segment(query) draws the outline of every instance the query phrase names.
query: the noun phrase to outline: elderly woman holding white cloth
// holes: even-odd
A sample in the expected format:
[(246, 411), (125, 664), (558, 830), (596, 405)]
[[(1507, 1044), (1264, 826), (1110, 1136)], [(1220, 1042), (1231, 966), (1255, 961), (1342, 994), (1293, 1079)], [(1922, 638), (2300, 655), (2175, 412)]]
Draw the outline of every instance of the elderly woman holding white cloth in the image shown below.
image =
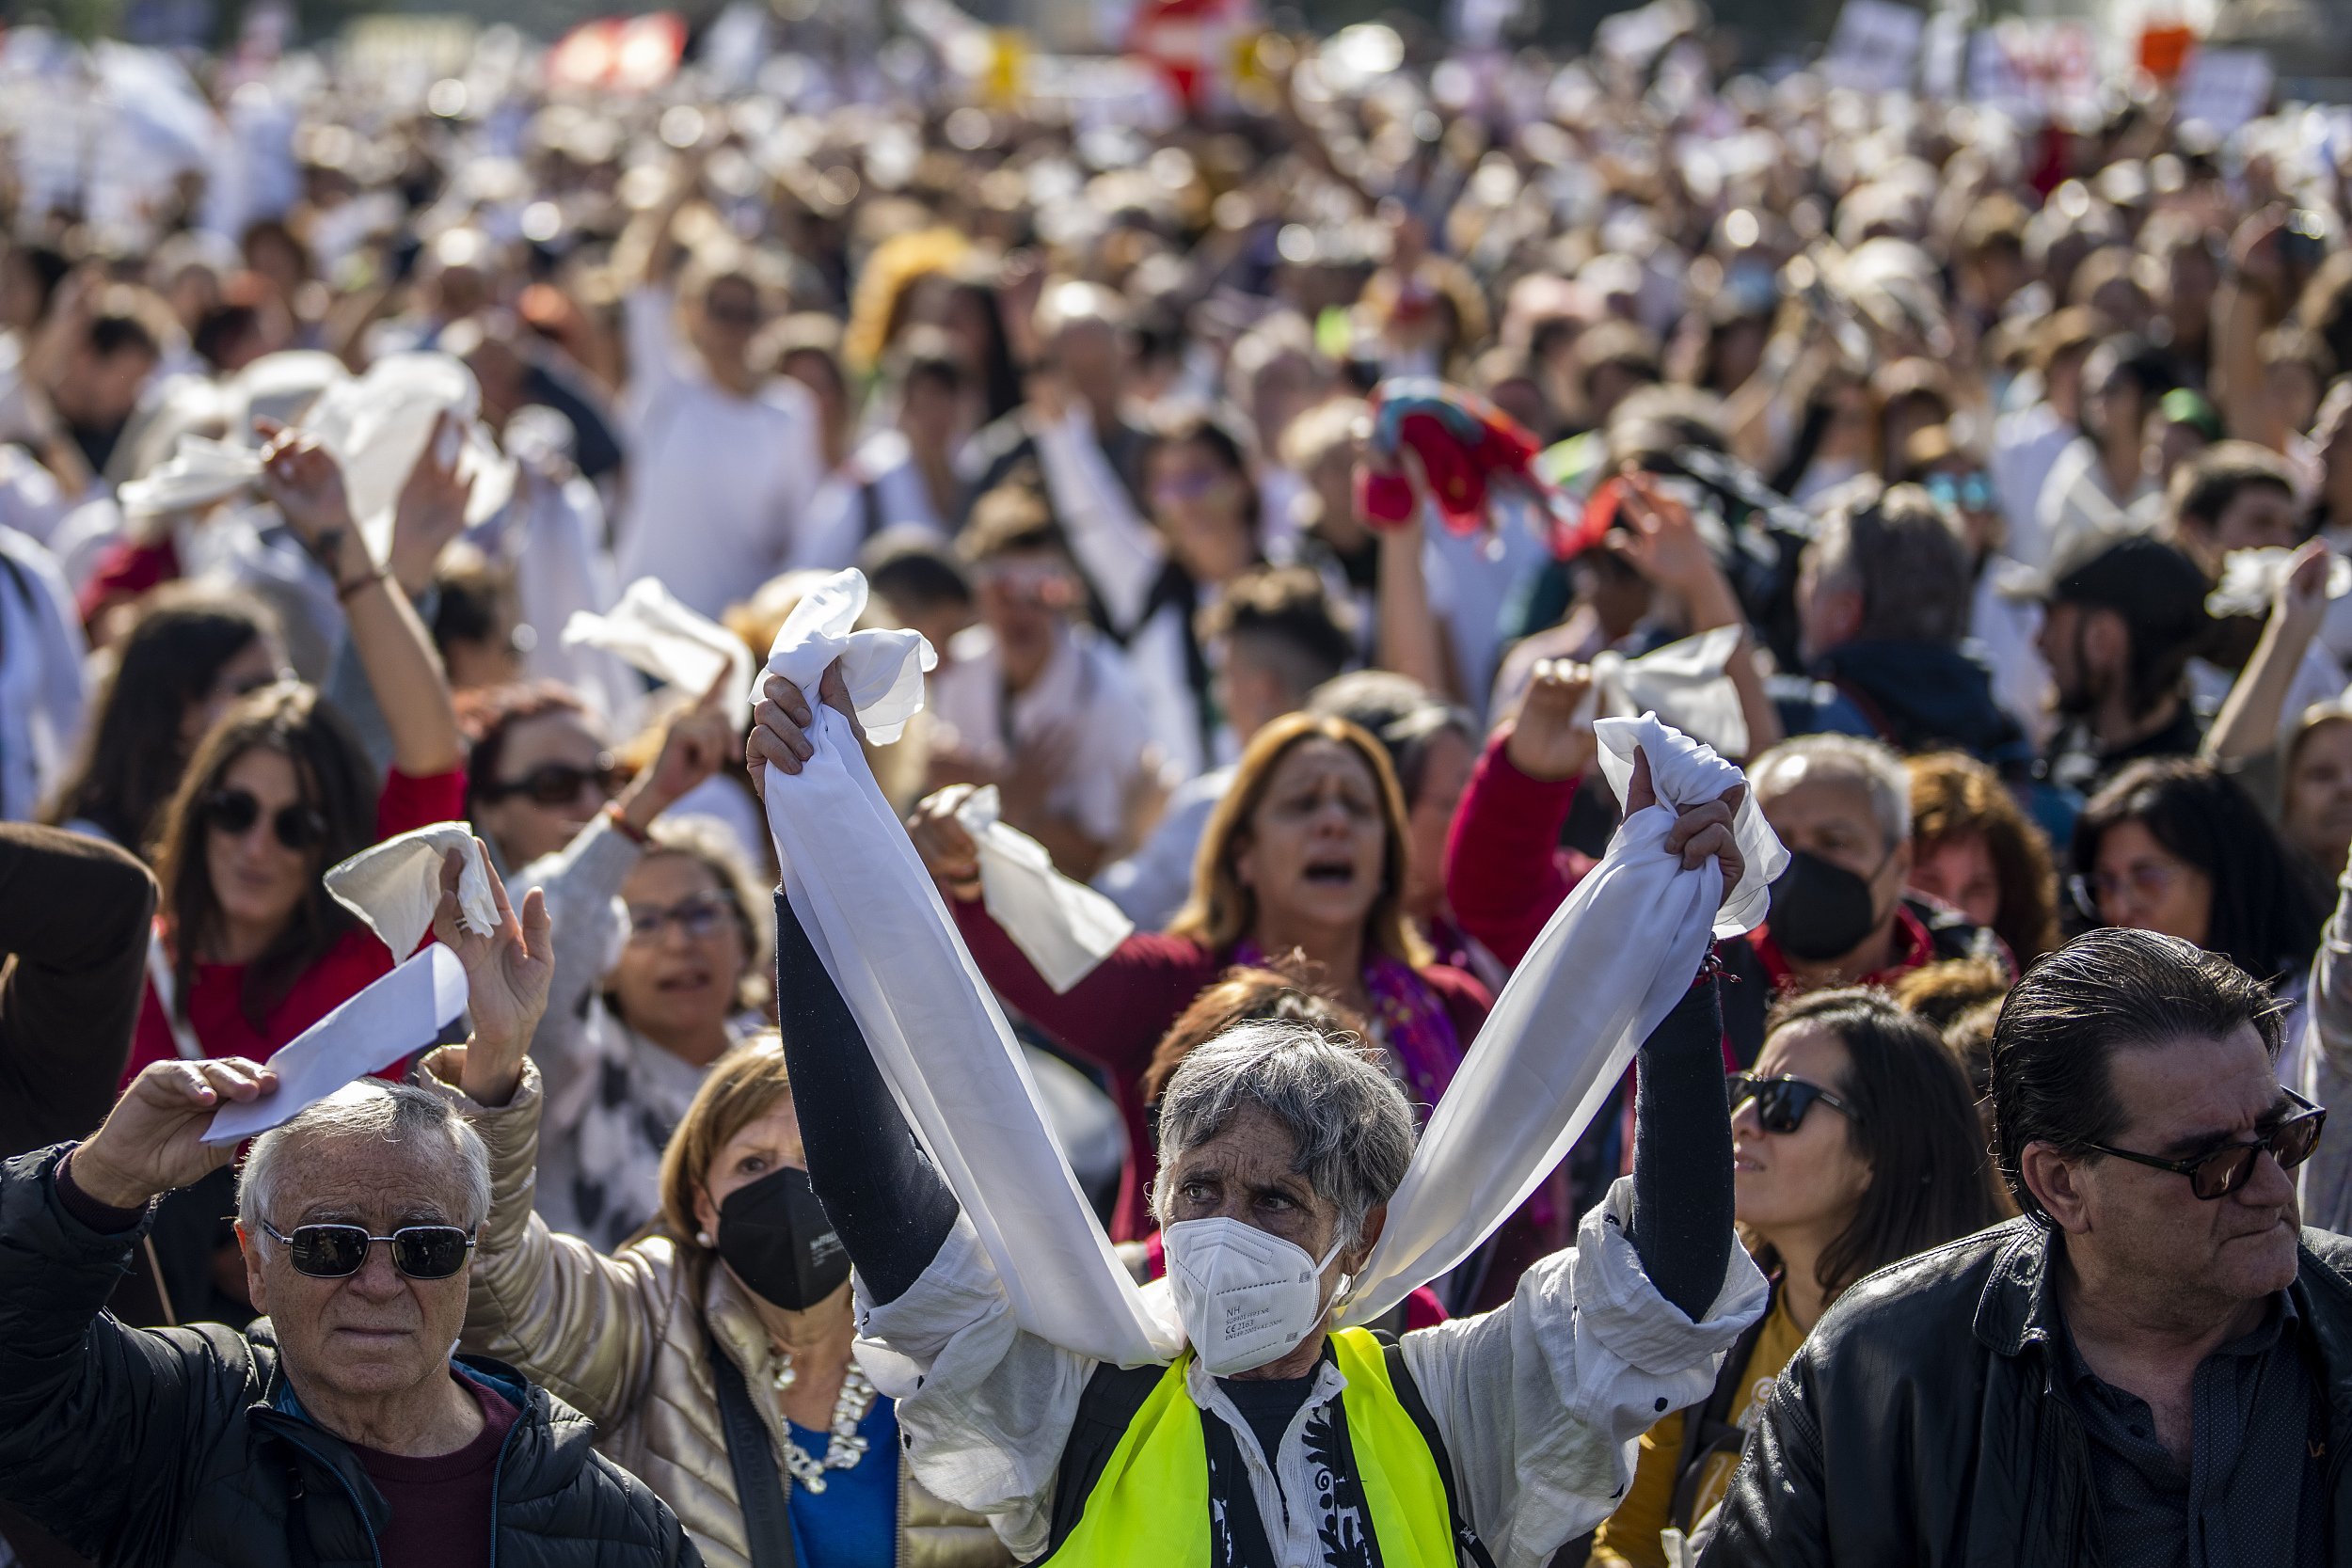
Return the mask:
[[(1704, 1395), (1721, 1354), (1765, 1305), (1765, 1283), (1732, 1241), (1729, 1138), (1712, 975), (1692, 976), (1712, 911), (1712, 883), (1693, 940), (1652, 944), (1692, 957), (1642, 1040), (1635, 1175), (1585, 1219), (1577, 1247), (1532, 1267), (1510, 1305), (1381, 1345), (1363, 1330), (1332, 1326), (1374, 1253), (1413, 1152), (1413, 1120), (1399, 1090), (1343, 1044), (1286, 1025), (1245, 1024), (1195, 1051), (1165, 1091), (1155, 1205), (1167, 1228), (1168, 1294), (1147, 1305), (1184, 1332), (1169, 1354), (1088, 1354), (1024, 1325), (1051, 1317), (1031, 1267), (1065, 1297), (1089, 1290), (1084, 1230), (1045, 1245), (1027, 1220), (1053, 1194), (984, 1192), (985, 1176), (896, 1061), (899, 1024), (868, 979), (905, 961), (903, 951), (850, 953), (815, 879), (826, 872), (818, 839), (796, 831), (788, 793), (804, 781), (769, 777), (767, 790), (792, 895), (776, 900), (783, 1024), (812, 1180), (858, 1269), (862, 1364), (896, 1395), (915, 1471), (939, 1495), (986, 1513), (1015, 1555), (1066, 1564), (1130, 1561), (1146, 1540), (1153, 1560), (1209, 1568), (1371, 1563), (1535, 1565), (1610, 1513), (1629, 1476), (1631, 1445), (1658, 1413)], [(771, 677), (748, 745), (755, 769), (854, 772), (841, 721), (813, 713), (793, 681)], [(1734, 789), (1656, 830), (1645, 845), (1691, 872), (1720, 858), (1722, 884), (1745, 894)], [(1646, 761), (1633, 754), (1629, 817), (1654, 802)], [(821, 691), (844, 716), (861, 681), (827, 674)], [(959, 1106), (967, 1122), (1018, 1120), (1018, 1105)], [(988, 1041), (953, 1042), (964, 1057), (987, 1056)], [(901, 1100), (923, 1124), (924, 1148), (911, 1134)]]

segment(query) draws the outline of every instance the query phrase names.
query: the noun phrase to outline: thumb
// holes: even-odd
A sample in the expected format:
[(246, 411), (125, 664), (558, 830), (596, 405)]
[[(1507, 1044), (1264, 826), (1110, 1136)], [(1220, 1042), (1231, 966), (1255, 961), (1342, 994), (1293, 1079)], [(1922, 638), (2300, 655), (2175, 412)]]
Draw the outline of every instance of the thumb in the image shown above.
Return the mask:
[(1634, 755), (1634, 766), (1629, 784), (1624, 807), (1625, 816), (1629, 817), (1638, 812), (1657, 804), (1657, 797), (1645, 752), (1637, 745)]

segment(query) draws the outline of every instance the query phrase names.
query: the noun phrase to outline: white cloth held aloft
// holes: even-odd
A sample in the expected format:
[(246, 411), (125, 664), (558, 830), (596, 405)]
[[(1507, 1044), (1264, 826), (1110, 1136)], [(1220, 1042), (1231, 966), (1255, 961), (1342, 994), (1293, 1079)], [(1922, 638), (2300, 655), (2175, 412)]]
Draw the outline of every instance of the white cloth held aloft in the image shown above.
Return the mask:
[(957, 819), (977, 845), (981, 888), (986, 910), (1033, 964), (1056, 994), (1064, 994), (1089, 974), (1134, 930), (1134, 923), (1107, 897), (1055, 870), (1047, 850), (1033, 838), (999, 821), (999, 790), (992, 784), (974, 791), (957, 811)]
[(359, 991), (274, 1053), (267, 1064), (278, 1074), (278, 1087), (255, 1101), (224, 1104), (215, 1113), (203, 1140), (213, 1146), (236, 1143), (286, 1122), (302, 1110), (339, 1092), (361, 1077), (432, 1044), (441, 1029), (464, 1013), (468, 990), (464, 967), (451, 949), (436, 942)]
[(1375, 1247), (1336, 1320), (1343, 1324), (1372, 1322), (1422, 1284), (1455, 1266), (1520, 1205), (1566, 1153), (1597, 1112), (1638, 1048), (1685, 993), (1714, 937), (1737, 935), (1763, 920), (1771, 884), (1788, 858), (1749, 797), (1735, 816), (1734, 834), (1746, 864), (1740, 881), (1725, 901), (1716, 860), (1687, 872), (1662, 844), (1679, 813), (1717, 798), (1742, 780), (1740, 771), (1714, 752), (1648, 716), (1598, 721), (1599, 766), (1620, 800), (1625, 798), (1637, 745), (1648, 758), (1659, 804), (1633, 814), (1620, 828), (1602, 861), (1554, 913), (1503, 990), (1459, 1072), (1431, 1116)]
[(850, 701), (868, 739), (877, 744), (894, 743), (924, 703), (924, 674), (937, 667), (937, 654), (920, 633), (902, 629), (855, 629), (867, 602), (868, 587), (861, 572), (850, 569), (834, 574), (803, 597), (779, 631), (766, 670), (799, 686), (815, 710), (819, 707), (818, 687), (825, 669), (838, 659)]
[(1128, 1366), (1169, 1360), (1184, 1343), (1171, 1315), (1154, 1316), (1121, 1264), (1056, 1145), (1023, 1056), (895, 812), (875, 784), (847, 719), (817, 701), (820, 675), (838, 657), (868, 736), (895, 736), (921, 704), (921, 670), (931, 655), (914, 633), (851, 631), (866, 594), (862, 575), (838, 574), (803, 600), (781, 631), (767, 668), (797, 684), (813, 707), (812, 755), (796, 774), (767, 768), (764, 799), (788, 901), (855, 1018), (885, 1081), (995, 1262), (1019, 1324), (1049, 1341), (1091, 1357)]
[(351, 512), (375, 561), (386, 560), (399, 495), (446, 412), (455, 417), (459, 430), (437, 459), (472, 483), (466, 502), (465, 523), (477, 527), (502, 510), (513, 496), (516, 470), (479, 419), (480, 387), (461, 359), (440, 352), (389, 354), (376, 360), (362, 376), (328, 386), (304, 414), (301, 424), (333, 452), (342, 466)]
[(396, 836), (359, 852), (326, 871), (322, 879), (330, 895), (360, 917), (390, 949), (396, 960), (409, 958), (429, 930), (440, 895), (440, 870), (449, 850), (459, 849), (466, 857), (458, 890), (460, 921), (465, 929), (483, 936), (495, 932), (500, 923), (482, 848), (467, 823), (450, 822), (426, 826)]
[(645, 576), (631, 583), (609, 611), (574, 610), (562, 632), (564, 647), (586, 646), (608, 651), (639, 671), (699, 697), (725, 673), (728, 690), (747, 689), (752, 669), (751, 652), (734, 633), (678, 601), (659, 578)]
[(1590, 723), (1605, 698), (1611, 718), (1652, 713), (1677, 730), (1725, 755), (1744, 755), (1749, 748), (1748, 729), (1737, 689), (1725, 672), (1740, 644), (1743, 628), (1732, 625), (1683, 639), (1631, 659), (1606, 649), (1593, 659), (1594, 686), (1578, 719)]

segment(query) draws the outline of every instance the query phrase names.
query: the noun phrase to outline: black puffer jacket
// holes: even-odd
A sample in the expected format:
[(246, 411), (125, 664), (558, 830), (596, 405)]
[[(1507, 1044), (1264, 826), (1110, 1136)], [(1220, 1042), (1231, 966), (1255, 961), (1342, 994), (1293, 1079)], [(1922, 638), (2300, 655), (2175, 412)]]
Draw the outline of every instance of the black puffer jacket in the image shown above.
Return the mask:
[[(101, 1311), (140, 1232), (106, 1235), (89, 1230), (60, 1207), (52, 1180), (62, 1145), (0, 1164), (0, 1496), (106, 1568), (380, 1568), (374, 1533), (389, 1519), (388, 1506), (347, 1447), (298, 1412), (265, 1319), (243, 1335), (217, 1325), (156, 1331), (129, 1329)], [(494, 1561), (501, 1568), (701, 1568), (698, 1555), (669, 1511), (636, 1479), (593, 1451), (594, 1425), (501, 1363), (465, 1357), (464, 1372), (486, 1382), (521, 1411), (499, 1460)]]
[[(2060, 1563), (2093, 1568), (2105, 1560), (2087, 1443), (2056, 1369), (2058, 1320), (2047, 1278), (2050, 1235), (2020, 1219), (1903, 1262), (1852, 1287), (1823, 1318), (1763, 1401), (1741, 1463), (1699, 1560), (1701, 1568), (1899, 1563), (1939, 1568)], [(2352, 1240), (2306, 1228), (2292, 1298), (2327, 1428), (2328, 1562), (2352, 1563), (2352, 1502), (2345, 1460), (2352, 1452)]]

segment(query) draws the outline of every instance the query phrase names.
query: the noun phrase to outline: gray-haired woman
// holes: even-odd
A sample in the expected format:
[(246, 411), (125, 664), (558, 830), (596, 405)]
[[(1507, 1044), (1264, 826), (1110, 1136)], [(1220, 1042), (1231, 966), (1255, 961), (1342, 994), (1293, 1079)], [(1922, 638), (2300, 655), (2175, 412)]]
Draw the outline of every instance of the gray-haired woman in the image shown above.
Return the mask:
[[(1733, 1245), (1730, 1147), (1714, 983), (1705, 975), (1642, 1047), (1634, 1175), (1586, 1217), (1576, 1247), (1534, 1264), (1507, 1306), (1380, 1344), (1367, 1331), (1328, 1327), (1345, 1279), (1363, 1269), (1412, 1154), (1413, 1118), (1400, 1090), (1347, 1043), (1283, 1023), (1245, 1023), (1195, 1049), (1163, 1091), (1154, 1203), (1167, 1243), (1169, 1291), (1190, 1345), (1171, 1366), (1122, 1369), (1064, 1350), (1016, 1327), (1007, 1291), (954, 1196), (918, 1149), (848, 1006), (782, 895), (775, 899), (782, 1026), (810, 1179), (858, 1272), (862, 1365), (896, 1406), (914, 1472), (939, 1497), (986, 1514), (1016, 1557), (1065, 1565), (1131, 1561), (1143, 1540), (1159, 1560), (1236, 1568), (1268, 1564), (1538, 1562), (1608, 1514), (1630, 1478), (1631, 1440), (1662, 1411), (1705, 1396), (1721, 1354), (1765, 1306), (1765, 1281)], [(1728, 888), (1740, 880), (1727, 801), (1686, 812), (1665, 842), (1690, 866), (1721, 853)], [(806, 714), (762, 704), (751, 744), (765, 764), (798, 770)], [(1645, 768), (1629, 790), (1628, 814), (1651, 802)]]

